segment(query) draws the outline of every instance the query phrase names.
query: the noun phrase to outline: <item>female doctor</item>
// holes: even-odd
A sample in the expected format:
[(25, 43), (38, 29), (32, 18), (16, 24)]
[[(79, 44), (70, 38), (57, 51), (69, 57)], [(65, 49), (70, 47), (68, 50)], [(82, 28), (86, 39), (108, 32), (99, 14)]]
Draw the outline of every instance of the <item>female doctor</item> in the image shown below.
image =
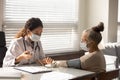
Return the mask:
[(13, 40), (12, 41), (7, 52), (5, 57), (3, 61), (3, 67), (16, 66), (16, 65), (31, 64), (37, 61), (39, 62), (39, 61), (45, 57), (45, 53), (44, 55), (42, 47), (40, 40), (40, 37), (43, 29), (43, 25), (41, 20), (38, 18), (30, 18), (26, 23), (23, 29), (17, 34), (15, 39)]

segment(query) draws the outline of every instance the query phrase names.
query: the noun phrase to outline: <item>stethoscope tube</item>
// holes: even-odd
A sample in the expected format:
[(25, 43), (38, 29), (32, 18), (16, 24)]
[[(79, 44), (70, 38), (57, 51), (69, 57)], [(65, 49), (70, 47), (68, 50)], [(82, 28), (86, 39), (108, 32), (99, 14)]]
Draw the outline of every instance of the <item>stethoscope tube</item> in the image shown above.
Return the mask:
[[(25, 42), (25, 38), (23, 36), (23, 41), (25, 52), (27, 50)], [(40, 53), (40, 47), (37, 41), (37, 45), (35, 46), (35, 53), (36, 51), (38, 47), (39, 51)], [(35, 59), (35, 54), (34, 52), (33, 56)], [(34, 49), (34, 48), (33, 47), (33, 49)], [(40, 57), (40, 54), (39, 55)], [(30, 63), (30, 60), (29, 61)]]
[[(23, 41), (25, 52), (27, 49), (26, 48), (25, 41), (24, 37), (23, 36)], [(37, 41), (37, 44), (35, 48), (35, 52), (37, 49), (38, 48), (40, 52), (40, 46), (39, 46)]]

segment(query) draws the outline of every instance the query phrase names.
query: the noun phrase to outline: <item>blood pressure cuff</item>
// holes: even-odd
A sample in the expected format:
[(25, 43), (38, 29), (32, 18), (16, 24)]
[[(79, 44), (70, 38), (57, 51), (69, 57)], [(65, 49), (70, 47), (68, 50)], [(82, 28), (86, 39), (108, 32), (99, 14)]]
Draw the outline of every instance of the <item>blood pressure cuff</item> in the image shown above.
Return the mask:
[(73, 68), (81, 69), (81, 63), (80, 58), (75, 59), (69, 60), (67, 62), (68, 67)]

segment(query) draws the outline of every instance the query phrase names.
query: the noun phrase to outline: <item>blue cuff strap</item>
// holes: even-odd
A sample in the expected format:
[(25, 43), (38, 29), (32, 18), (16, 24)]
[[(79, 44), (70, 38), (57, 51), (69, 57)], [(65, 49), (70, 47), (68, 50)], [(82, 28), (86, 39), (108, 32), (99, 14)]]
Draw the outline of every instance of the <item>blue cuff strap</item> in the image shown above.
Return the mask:
[(75, 59), (69, 60), (67, 62), (68, 67), (73, 68), (81, 69), (81, 63), (79, 58)]

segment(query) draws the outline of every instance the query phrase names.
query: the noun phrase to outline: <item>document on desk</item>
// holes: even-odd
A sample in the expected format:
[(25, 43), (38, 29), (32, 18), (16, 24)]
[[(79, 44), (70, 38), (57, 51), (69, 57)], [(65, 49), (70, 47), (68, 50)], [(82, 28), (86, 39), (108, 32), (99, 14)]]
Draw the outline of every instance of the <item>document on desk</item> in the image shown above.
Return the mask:
[(51, 72), (52, 70), (52, 69), (44, 67), (38, 66), (40, 67), (32, 66), (24, 66), (20, 67), (15, 67), (13, 68), (19, 70), (23, 71), (34, 74), (38, 73)]

